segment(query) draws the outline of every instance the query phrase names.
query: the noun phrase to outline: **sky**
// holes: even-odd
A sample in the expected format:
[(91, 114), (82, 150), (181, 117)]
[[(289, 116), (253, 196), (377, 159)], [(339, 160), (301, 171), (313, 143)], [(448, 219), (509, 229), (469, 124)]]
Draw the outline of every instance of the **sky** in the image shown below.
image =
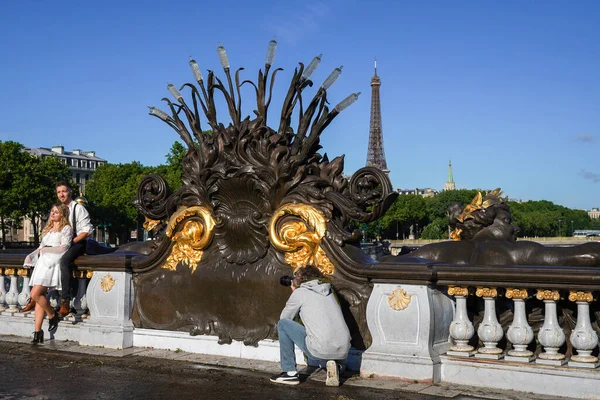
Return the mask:
[[(386, 158), (394, 188), (443, 188), (451, 159), (456, 188), (502, 189), (513, 200), (547, 200), (574, 209), (600, 208), (600, 2), (596, 1), (415, 1), (308, 0), (301, 2), (271, 1), (146, 1), (0, 0), (0, 141), (15, 140), (30, 148), (63, 144), (66, 150), (94, 150), (98, 156), (116, 164), (138, 161), (145, 165), (161, 165), (178, 134), (148, 112), (147, 105), (162, 106), (161, 98), (170, 96), (165, 85), (194, 82), (187, 62), (192, 55), (205, 73), (210, 69), (225, 78), (215, 50), (220, 42), (227, 50), (232, 69), (243, 67), (242, 78), (255, 80), (263, 63), (269, 41), (274, 38), (279, 42), (273, 66), (285, 69), (277, 75), (271, 111), (280, 107), (295, 67), (322, 53), (322, 63), (312, 76), (317, 88), (333, 69), (343, 64), (343, 74), (327, 92), (332, 107), (352, 92), (361, 92), (360, 99), (344, 112), (323, 132), (321, 143), (329, 158), (345, 154), (344, 173), (349, 175), (366, 164), (374, 59), (381, 82), (381, 111)], [(253, 95), (249, 87), (242, 89), (244, 115), (251, 115)]]

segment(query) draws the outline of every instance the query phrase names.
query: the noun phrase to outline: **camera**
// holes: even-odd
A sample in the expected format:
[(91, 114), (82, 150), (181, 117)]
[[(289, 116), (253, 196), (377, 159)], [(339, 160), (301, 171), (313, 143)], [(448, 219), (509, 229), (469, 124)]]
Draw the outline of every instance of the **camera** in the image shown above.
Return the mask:
[(291, 286), (293, 278), (293, 276), (284, 275), (286, 276), (280, 276), (280, 283), (282, 286), (289, 287)]

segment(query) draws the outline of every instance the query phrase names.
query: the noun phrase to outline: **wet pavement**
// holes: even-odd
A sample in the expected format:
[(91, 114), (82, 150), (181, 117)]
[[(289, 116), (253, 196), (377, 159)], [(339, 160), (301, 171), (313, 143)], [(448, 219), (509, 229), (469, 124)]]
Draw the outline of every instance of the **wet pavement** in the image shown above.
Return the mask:
[(43, 346), (32, 346), (23, 338), (0, 335), (0, 399), (36, 399), (41, 400), (62, 399), (175, 399), (179, 400), (196, 398), (207, 399), (320, 399), (343, 400), (366, 399), (412, 399), (416, 400), (461, 399), (537, 399), (519, 392), (493, 392), (441, 385), (431, 385), (393, 380), (365, 379), (355, 375), (344, 376), (340, 387), (325, 387), (325, 371), (316, 371), (298, 386), (289, 386), (271, 383), (268, 377), (279, 372), (277, 363), (256, 361), (172, 351), (137, 348), (114, 350), (97, 347), (80, 346), (72, 342), (46, 341)]

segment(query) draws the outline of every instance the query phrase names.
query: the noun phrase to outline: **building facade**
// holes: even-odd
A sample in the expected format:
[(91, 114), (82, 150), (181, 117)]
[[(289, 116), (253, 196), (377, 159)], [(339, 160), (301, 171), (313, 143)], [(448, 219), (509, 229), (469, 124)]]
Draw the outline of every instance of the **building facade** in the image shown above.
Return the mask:
[[(87, 182), (91, 179), (94, 172), (99, 166), (105, 164), (107, 161), (96, 156), (95, 151), (83, 151), (76, 149), (70, 151), (65, 151), (64, 146), (58, 145), (51, 148), (25, 148), (24, 150), (38, 157), (42, 158), (55, 156), (64, 163), (66, 164), (71, 172), (73, 181), (79, 186), (79, 193), (74, 191), (78, 190), (74, 188), (73, 196), (76, 197), (80, 193), (84, 195)], [(7, 237), (7, 241), (10, 238), (19, 242), (32, 242), (34, 237), (33, 230), (32, 221), (25, 217), (22, 222), (22, 229), (17, 229), (16, 224)], [(39, 227), (40, 231), (42, 227)]]
[(96, 156), (95, 151), (82, 151), (76, 148), (70, 152), (66, 151), (62, 145), (58, 145), (51, 148), (27, 148), (24, 150), (40, 158), (55, 156), (69, 167), (72, 174), (72, 179), (79, 187), (79, 193), (85, 194), (86, 183), (90, 180), (94, 171), (101, 165), (105, 164), (107, 161)]
[(600, 209), (598, 208), (592, 208), (589, 212), (588, 210), (588, 215), (589, 215), (591, 219), (596, 219), (600, 218)]

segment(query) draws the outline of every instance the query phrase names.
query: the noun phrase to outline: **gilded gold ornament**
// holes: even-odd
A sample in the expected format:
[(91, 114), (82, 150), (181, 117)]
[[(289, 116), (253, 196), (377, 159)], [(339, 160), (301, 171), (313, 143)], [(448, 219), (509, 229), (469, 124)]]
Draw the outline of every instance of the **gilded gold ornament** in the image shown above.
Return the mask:
[(86, 272), (85, 276), (87, 279), (91, 279), (93, 276), (93, 271), (89, 270), (87, 271)]
[(19, 268), (17, 271), (17, 275), (25, 277), (26, 276), (30, 276), (30, 269), (28, 268)]
[(388, 296), (388, 303), (391, 308), (397, 311), (403, 310), (407, 308), (411, 301), (412, 296), (407, 295), (406, 289), (398, 288), (393, 291), (391, 295)]
[(497, 297), (498, 293), (496, 288), (492, 287), (477, 287), (476, 290), (476, 296), (479, 297), (490, 297), (494, 298)]
[(116, 281), (110, 274), (106, 274), (102, 280), (101, 279), (100, 285), (101, 289), (105, 292), (109, 292), (114, 286), (116, 282)]
[[(311, 265), (316, 266), (324, 275), (331, 275), (334, 271), (334, 266), (320, 246), (321, 240), (325, 236), (327, 219), (321, 211), (310, 205), (289, 203), (280, 206), (271, 219), (269, 227), (269, 238), (274, 247), (285, 252), (285, 262), (295, 270), (301, 267)], [(280, 223), (280, 219), (286, 216), (298, 217), (302, 221), (294, 220), (286, 220)]]
[(448, 295), (452, 296), (467, 297), (468, 297), (469, 293), (469, 291), (468, 287), (453, 286), (449, 286), (448, 289)]
[(14, 268), (5, 268), (4, 272), (6, 276), (15, 275), (16, 273), (16, 269)]
[[(209, 210), (201, 206), (194, 206), (186, 208), (182, 208), (172, 215), (167, 227), (166, 233), (175, 243), (165, 263), (162, 267), (169, 270), (174, 271), (180, 262), (187, 265), (194, 273), (202, 257), (203, 251), (210, 243), (212, 239), (215, 222)], [(175, 229), (184, 218), (199, 216), (203, 222), (193, 219), (185, 222), (181, 230), (175, 233)]]
[(574, 291), (570, 291), (569, 298), (568, 296), (569, 301), (574, 302), (586, 302), (591, 303), (594, 299), (592, 292)]
[(146, 216), (145, 221), (143, 224), (143, 228), (147, 231), (151, 231), (162, 221), (158, 220), (154, 220), (147, 217)]
[(550, 290), (538, 289), (537, 291), (536, 298), (539, 300), (550, 300), (557, 301), (560, 299), (560, 295), (558, 290)]
[(513, 288), (507, 288), (505, 293), (505, 297), (511, 299), (524, 299), (528, 297), (528, 293), (527, 289)]

